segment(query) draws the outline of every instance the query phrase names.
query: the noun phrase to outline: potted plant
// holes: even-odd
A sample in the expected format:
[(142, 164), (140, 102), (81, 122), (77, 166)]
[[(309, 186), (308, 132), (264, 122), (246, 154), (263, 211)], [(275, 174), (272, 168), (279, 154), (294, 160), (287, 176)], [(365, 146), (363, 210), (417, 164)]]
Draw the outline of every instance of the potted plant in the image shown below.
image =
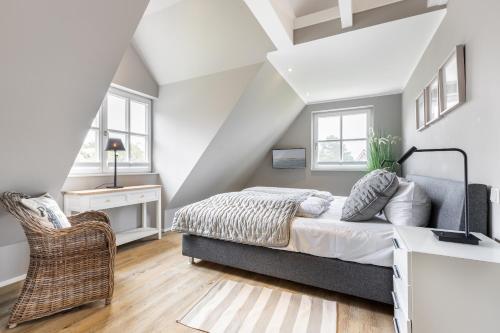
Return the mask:
[[(394, 146), (401, 141), (400, 137), (389, 134), (385, 135), (380, 130), (377, 135), (373, 129), (374, 128), (370, 128), (369, 133), (369, 153), (367, 167), (369, 172), (378, 169), (382, 169), (384, 168), (390, 171), (395, 172), (398, 170), (394, 162), (395, 161), (394, 152)], [(384, 165), (384, 160), (386, 162)]]

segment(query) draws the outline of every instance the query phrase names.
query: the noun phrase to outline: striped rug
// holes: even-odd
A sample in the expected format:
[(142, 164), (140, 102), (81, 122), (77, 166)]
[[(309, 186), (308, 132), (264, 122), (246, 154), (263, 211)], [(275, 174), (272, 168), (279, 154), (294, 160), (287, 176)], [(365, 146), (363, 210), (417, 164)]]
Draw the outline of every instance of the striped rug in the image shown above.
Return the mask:
[(211, 333), (227, 333), (232, 332), (249, 333), (336, 333), (336, 302), (325, 300), (318, 298), (271, 289), (228, 280), (222, 280), (215, 285), (177, 322), (192, 328)]

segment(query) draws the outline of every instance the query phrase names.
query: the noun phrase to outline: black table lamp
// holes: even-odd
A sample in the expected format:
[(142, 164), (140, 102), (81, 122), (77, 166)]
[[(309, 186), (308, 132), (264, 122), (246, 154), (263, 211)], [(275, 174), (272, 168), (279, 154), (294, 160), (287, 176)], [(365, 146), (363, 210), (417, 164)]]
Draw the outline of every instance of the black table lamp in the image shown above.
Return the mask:
[(406, 161), (413, 153), (426, 152), (449, 152), (447, 151), (459, 152), (463, 156), (464, 162), (464, 183), (465, 207), (464, 232), (454, 232), (431, 230), (440, 241), (478, 245), (479, 243), (479, 238), (469, 233), (469, 209), (468, 186), (468, 169), (467, 154), (462, 149), (454, 148), (423, 149), (419, 149), (414, 146), (402, 155), (402, 157), (396, 162), (400, 165)]
[(107, 144), (105, 151), (113, 151), (114, 153), (114, 185), (112, 186), (107, 187), (109, 188), (121, 188), (121, 186), (117, 186), (117, 155), (118, 157), (117, 151), (125, 151), (125, 148), (121, 139), (113, 138), (109, 138)]

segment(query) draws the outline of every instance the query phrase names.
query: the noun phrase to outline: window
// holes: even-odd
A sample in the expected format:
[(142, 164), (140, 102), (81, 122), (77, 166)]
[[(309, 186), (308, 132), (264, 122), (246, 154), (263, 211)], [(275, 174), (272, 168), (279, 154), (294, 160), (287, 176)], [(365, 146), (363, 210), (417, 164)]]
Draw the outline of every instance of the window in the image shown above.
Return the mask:
[(120, 138), (127, 150), (118, 152), (117, 164), (120, 171), (131, 172), (151, 172), (151, 100), (114, 88), (110, 88), (94, 120), (71, 170), (71, 174), (101, 174), (112, 173), (114, 166), (114, 159), (113, 152), (104, 151), (108, 138)]
[(367, 107), (362, 108), (312, 112), (312, 127), (313, 131), (312, 140), (312, 170), (362, 170), (366, 169), (368, 144), (368, 130), (371, 120), (371, 108)]

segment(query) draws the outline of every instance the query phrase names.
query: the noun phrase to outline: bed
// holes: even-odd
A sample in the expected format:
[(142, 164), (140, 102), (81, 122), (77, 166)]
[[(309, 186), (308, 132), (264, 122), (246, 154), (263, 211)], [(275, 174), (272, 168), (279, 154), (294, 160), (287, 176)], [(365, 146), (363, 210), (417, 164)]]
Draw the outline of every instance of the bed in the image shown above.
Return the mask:
[[(304, 228), (311, 222), (298, 219), (293, 222), (290, 237), (290, 244), (285, 248), (273, 248), (250, 245), (185, 234), (182, 240), (182, 254), (186, 256), (304, 284), (392, 305), (391, 292), (393, 288), (392, 283), (392, 225), (387, 223), (376, 223), (372, 221), (365, 223), (354, 222), (354, 226), (344, 225), (348, 222), (343, 222), (334, 228), (347, 228), (342, 232), (333, 231), (325, 226), (332, 224), (316, 220), (314, 228)], [(428, 227), (452, 230), (464, 230), (464, 198), (463, 183), (451, 180), (413, 175), (405, 177), (419, 184), (431, 198), (432, 206), (430, 219)], [(470, 230), (488, 235), (488, 213), (487, 186), (480, 184), (469, 184)], [(346, 249), (352, 248), (349, 238), (338, 238), (343, 234), (363, 235), (355, 245), (357, 250), (349, 253)], [(328, 237), (321, 236), (333, 232), (339, 246), (333, 249), (328, 249)], [(337, 206), (332, 208), (329, 212), (334, 219), (342, 199), (337, 197)], [(313, 246), (308, 250), (308, 242), (319, 242), (320, 246)], [(316, 249), (322, 249), (315, 254)], [(364, 252), (365, 247), (370, 250)]]

